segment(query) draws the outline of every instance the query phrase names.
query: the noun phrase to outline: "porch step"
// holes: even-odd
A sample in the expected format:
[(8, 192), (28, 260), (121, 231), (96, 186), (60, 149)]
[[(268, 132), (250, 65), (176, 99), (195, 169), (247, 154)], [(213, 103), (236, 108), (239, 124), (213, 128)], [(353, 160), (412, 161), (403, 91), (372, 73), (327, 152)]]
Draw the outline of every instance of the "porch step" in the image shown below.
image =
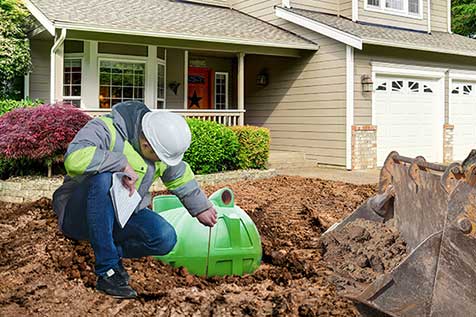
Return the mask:
[(272, 168), (277, 170), (290, 169), (297, 169), (309, 167), (315, 167), (316, 163), (306, 159), (304, 153), (300, 152), (276, 151), (271, 150), (268, 161), (268, 168)]

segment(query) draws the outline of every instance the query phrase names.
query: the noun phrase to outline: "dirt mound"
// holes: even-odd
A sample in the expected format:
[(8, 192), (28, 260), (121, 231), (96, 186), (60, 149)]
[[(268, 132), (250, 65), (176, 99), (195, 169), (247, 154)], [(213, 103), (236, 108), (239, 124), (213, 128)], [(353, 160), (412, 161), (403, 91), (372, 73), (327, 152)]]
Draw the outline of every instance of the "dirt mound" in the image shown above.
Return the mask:
[(322, 255), (329, 268), (333, 270), (336, 274), (333, 281), (338, 285), (339, 290), (344, 289), (355, 288), (361, 290), (376, 279), (379, 275), (390, 271), (400, 263), (407, 254), (406, 245), (396, 229), (391, 222), (386, 224), (373, 222), (361, 219), (359, 219), (348, 224), (340, 230), (335, 230), (323, 236), (321, 240)]
[[(374, 186), (360, 186), (296, 177), (277, 177), (266, 180), (240, 182), (230, 186), (235, 193), (237, 205), (243, 208), (255, 221), (261, 234), (263, 243), (263, 264), (253, 275), (205, 279), (188, 274), (184, 269), (173, 268), (150, 258), (123, 261), (132, 278), (131, 284), (139, 292), (139, 300), (122, 301), (111, 298), (95, 291), (94, 256), (88, 243), (71, 241), (58, 232), (56, 219), (48, 200), (26, 205), (0, 203), (0, 279), (2, 283), (0, 290), (0, 316), (34, 315), (38, 316), (53, 315), (83, 316), (88, 315), (109, 315), (128, 316), (132, 315), (159, 316), (205, 315), (236, 316), (291, 315), (314, 316), (353, 316), (357, 314), (353, 304), (339, 296), (329, 278), (333, 273), (322, 259), (319, 236), (329, 225), (352, 211), (375, 192)], [(204, 188), (210, 194), (221, 186)]]

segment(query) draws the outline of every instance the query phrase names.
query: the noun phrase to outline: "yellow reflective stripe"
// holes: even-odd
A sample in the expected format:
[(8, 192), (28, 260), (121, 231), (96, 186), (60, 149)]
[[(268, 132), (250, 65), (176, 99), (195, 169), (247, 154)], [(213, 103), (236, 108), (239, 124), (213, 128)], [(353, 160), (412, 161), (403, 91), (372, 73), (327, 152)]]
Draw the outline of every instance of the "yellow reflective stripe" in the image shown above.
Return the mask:
[(101, 120), (105, 123), (109, 130), (111, 138), (111, 142), (109, 148), (110, 151), (113, 151), (115, 145), (116, 139), (116, 130), (113, 124), (113, 122), (111, 118), (101, 116), (101, 117), (98, 118)]
[(169, 182), (164, 182), (164, 185), (170, 190), (174, 190), (184, 185), (190, 181), (194, 179), (194, 175), (190, 167), (187, 163), (185, 163), (186, 167), (183, 175), (180, 177)]
[(91, 146), (82, 148), (69, 154), (66, 159), (64, 164), (67, 172), (71, 177), (76, 177), (74, 176), (82, 175), (91, 162), (94, 156), (96, 150), (96, 146)]
[(162, 176), (167, 168), (168, 166), (164, 163), (160, 161), (156, 161), (158, 162), (155, 162), (155, 167), (156, 171), (155, 178), (162, 177)]
[(135, 151), (131, 144), (127, 141), (125, 141), (124, 144), (124, 148), (123, 153), (126, 157), (128, 161), (128, 162), (138, 175), (138, 180), (137, 180), (135, 185), (137, 189), (139, 188), (143, 178), (146, 173), (147, 169), (147, 165), (142, 156)]

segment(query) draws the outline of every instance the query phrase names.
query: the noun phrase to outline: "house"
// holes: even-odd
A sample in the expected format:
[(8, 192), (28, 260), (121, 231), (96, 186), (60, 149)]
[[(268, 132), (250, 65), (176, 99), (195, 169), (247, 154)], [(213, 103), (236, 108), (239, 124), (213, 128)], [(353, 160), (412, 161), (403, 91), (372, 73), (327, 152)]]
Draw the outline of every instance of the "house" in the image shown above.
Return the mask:
[(94, 115), (107, 111), (116, 102), (133, 98), (142, 100), (150, 106), (179, 112), (185, 115), (206, 118), (229, 124), (252, 124), (271, 128), (272, 150), (303, 152), (308, 159), (320, 164), (336, 165), (349, 169), (372, 168), (382, 165), (388, 153), (394, 149), (407, 156), (423, 155), (428, 161), (441, 162), (463, 159), (476, 142), (476, 40), (451, 33), (450, 0), (228, 0), (205, 0), (187, 1), (152, 0), (107, 2), (78, 0), (74, 1), (29, 0), (26, 5), (41, 25), (31, 35), (33, 70), (28, 79), (30, 96), (53, 100), (70, 100)]

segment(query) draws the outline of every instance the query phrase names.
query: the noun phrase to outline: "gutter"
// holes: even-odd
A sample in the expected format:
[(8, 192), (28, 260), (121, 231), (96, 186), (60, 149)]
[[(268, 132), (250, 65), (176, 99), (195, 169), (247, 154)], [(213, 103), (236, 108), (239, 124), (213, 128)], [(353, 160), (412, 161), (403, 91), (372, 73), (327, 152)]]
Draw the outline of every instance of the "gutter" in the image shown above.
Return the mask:
[(55, 59), (56, 53), (59, 47), (63, 44), (66, 37), (67, 29), (63, 28), (62, 30), (61, 28), (61, 33), (58, 39), (56, 39), (50, 53), (50, 102), (52, 105), (55, 101), (55, 85), (56, 63)]

